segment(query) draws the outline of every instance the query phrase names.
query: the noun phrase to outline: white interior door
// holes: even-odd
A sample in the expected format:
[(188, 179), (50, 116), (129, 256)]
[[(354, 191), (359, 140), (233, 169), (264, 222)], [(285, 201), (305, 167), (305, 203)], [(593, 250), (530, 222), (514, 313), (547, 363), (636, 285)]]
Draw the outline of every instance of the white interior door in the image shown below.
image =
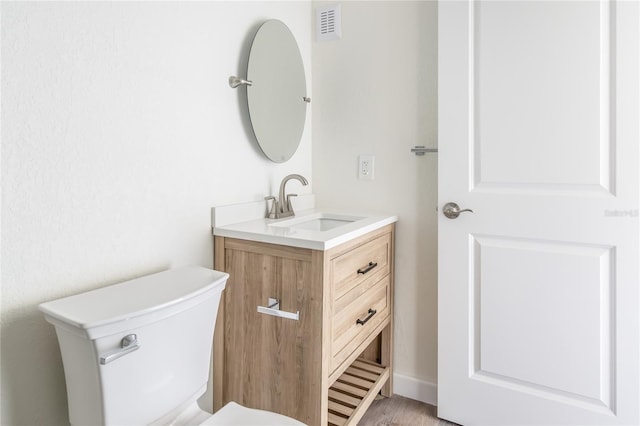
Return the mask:
[[(438, 416), (463, 424), (515, 425), (519, 424), (640, 425), (640, 361), (639, 222), (638, 213), (639, 185), (640, 10), (638, 1), (444, 1), (439, 2), (439, 261)], [(472, 210), (450, 220), (441, 213), (447, 201)]]

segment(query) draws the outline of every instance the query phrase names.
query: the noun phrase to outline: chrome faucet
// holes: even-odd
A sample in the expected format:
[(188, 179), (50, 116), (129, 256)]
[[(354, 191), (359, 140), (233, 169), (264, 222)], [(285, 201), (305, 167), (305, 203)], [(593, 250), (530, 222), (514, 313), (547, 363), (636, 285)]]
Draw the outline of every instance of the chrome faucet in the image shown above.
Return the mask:
[(285, 194), (285, 187), (287, 182), (292, 179), (296, 179), (302, 183), (305, 187), (309, 182), (301, 175), (297, 174), (292, 174), (284, 177), (280, 185), (278, 200), (274, 196), (265, 197), (266, 200), (273, 200), (272, 206), (268, 218), (275, 219), (293, 216), (295, 215), (291, 202), (291, 197), (297, 196), (297, 194)]

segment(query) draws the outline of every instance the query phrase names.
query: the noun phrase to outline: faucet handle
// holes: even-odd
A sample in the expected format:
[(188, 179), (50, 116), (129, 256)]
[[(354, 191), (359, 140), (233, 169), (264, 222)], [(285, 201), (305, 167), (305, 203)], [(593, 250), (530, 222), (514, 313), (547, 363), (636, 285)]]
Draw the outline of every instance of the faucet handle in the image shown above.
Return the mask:
[(267, 217), (270, 219), (275, 219), (277, 218), (278, 206), (278, 202), (274, 196), (267, 196), (263, 198), (267, 201), (272, 200), (272, 203), (271, 208)]
[(291, 203), (291, 197), (297, 197), (298, 195), (299, 194), (290, 193), (292, 194), (287, 194), (286, 197), (287, 210), (293, 213), (293, 209)]

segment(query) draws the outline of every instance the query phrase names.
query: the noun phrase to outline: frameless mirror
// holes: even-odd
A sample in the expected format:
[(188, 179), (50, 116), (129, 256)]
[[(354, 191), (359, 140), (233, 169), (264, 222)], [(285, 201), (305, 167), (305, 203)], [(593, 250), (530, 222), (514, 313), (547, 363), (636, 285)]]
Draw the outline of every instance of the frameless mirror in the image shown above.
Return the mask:
[(304, 129), (308, 99), (306, 93), (306, 81), (302, 58), (295, 39), (288, 27), (280, 20), (268, 20), (258, 29), (251, 46), (248, 63), (247, 78), (251, 83), (247, 88), (248, 109), (253, 130), (260, 148), (270, 160), (280, 163), (289, 160), (297, 149)]

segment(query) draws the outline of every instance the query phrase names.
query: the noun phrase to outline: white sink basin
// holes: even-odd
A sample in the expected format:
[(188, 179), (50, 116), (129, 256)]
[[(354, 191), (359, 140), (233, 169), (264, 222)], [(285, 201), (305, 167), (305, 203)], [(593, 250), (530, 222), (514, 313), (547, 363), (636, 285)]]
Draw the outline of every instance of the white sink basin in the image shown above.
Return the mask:
[(313, 214), (280, 221), (269, 224), (269, 226), (299, 230), (306, 230), (320, 232), (328, 231), (341, 226), (345, 225), (364, 219), (363, 217), (328, 213), (316, 213)]
[(353, 222), (344, 220), (323, 218), (319, 218), (310, 221), (301, 223), (293, 226), (293, 228), (298, 229), (303, 229), (322, 232)]

